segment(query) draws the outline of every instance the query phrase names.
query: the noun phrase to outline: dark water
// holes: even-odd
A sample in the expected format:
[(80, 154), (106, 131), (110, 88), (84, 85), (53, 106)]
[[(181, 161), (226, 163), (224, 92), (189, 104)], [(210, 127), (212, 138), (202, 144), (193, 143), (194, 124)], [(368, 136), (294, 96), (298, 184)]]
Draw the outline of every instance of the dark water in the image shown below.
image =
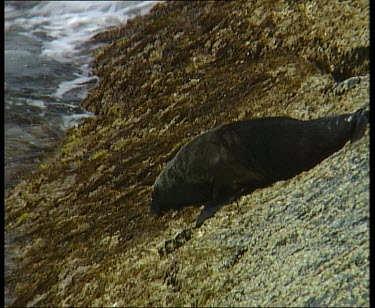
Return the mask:
[[(6, 1), (4, 9), (5, 26), (4, 31), (5, 57), (4, 109), (5, 167), (5, 191), (16, 184), (35, 169), (55, 151), (57, 142), (61, 139), (67, 129), (79, 123), (83, 118), (94, 116), (79, 107), (80, 102), (87, 95), (89, 88), (97, 82), (97, 77), (90, 73), (91, 52), (97, 47), (86, 43), (96, 33), (117, 25), (126, 23), (128, 19), (140, 14), (146, 14), (157, 1)], [(5, 234), (5, 274), (9, 276), (14, 265), (13, 257), (9, 250), (14, 234)], [(5, 302), (8, 306), (12, 300), (8, 295), (5, 285)]]
[(91, 53), (96, 46), (85, 44), (92, 36), (99, 32), (119, 24), (136, 15), (146, 13), (156, 3), (141, 1), (96, 1), (92, 2), (78, 1), (6, 1), (5, 6), (5, 31), (4, 35), (5, 49), (5, 82), (4, 86), (5, 96), (4, 108), (5, 130), (5, 190), (14, 185), (38, 166), (55, 148), (56, 143), (63, 135), (66, 129), (78, 123), (81, 119), (92, 115), (79, 108), (79, 103), (87, 94), (88, 87), (96, 82), (96, 77), (91, 75), (89, 66)]

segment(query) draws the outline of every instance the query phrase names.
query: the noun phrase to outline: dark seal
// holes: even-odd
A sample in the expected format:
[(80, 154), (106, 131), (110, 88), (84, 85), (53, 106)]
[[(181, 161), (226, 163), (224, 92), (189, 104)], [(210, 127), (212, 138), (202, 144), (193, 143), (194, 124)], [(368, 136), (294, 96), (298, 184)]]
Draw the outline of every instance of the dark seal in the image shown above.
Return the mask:
[(289, 179), (302, 172), (310, 169), (329, 156), (340, 149), (349, 141), (353, 142), (363, 136), (369, 119), (369, 111), (359, 110), (353, 114), (344, 114), (305, 121), (284, 117), (272, 117), (234, 122), (205, 132), (184, 145), (156, 179), (153, 188), (151, 210), (153, 214), (160, 215), (171, 209), (179, 209), (185, 206), (205, 204), (197, 220), (196, 226), (200, 226), (206, 219), (214, 215), (217, 210), (223, 205), (231, 202), (243, 194), (251, 193), (256, 189), (266, 187), (277, 181)]

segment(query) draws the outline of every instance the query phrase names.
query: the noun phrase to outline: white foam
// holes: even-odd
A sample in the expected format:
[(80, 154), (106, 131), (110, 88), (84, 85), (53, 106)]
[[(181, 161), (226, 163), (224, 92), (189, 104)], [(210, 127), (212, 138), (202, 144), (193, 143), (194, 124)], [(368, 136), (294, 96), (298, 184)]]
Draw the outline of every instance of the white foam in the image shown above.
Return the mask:
[(27, 99), (27, 104), (31, 106), (38, 107), (36, 108), (44, 109), (46, 108), (46, 104), (45, 102), (41, 100), (37, 100)]
[(67, 62), (77, 55), (83, 43), (90, 39), (93, 35), (110, 27), (126, 23), (127, 20), (135, 15), (147, 13), (158, 1), (45, 1), (41, 1), (28, 11), (27, 18), (23, 17), (9, 4), (5, 6), (5, 30), (8, 31), (13, 28), (23, 29), (25, 35), (30, 35), (34, 37), (40, 37), (43, 33), (49, 40), (43, 39), (41, 55), (48, 57), (61, 62)]
[[(53, 105), (61, 104), (70, 109), (79, 108), (63, 96), (70, 91), (82, 87), (86, 83), (93, 81), (98, 77), (90, 75), (89, 60), (91, 55), (84, 43), (97, 33), (118, 25), (127, 23), (128, 19), (141, 14), (146, 14), (158, 1), (42, 1), (30, 3), (14, 2), (10, 1), (5, 3), (4, 13), (5, 21), (5, 35), (9, 31), (14, 31), (22, 36), (31, 37), (31, 42), (37, 41), (40, 46), (40, 55), (34, 55), (35, 59), (45, 58), (54, 60), (63, 63), (68, 63), (77, 68), (78, 73), (73, 73), (72, 78), (60, 82), (52, 96), (60, 102)], [(81, 119), (94, 116), (91, 112), (63, 116), (60, 126), (64, 130), (78, 124)], [(26, 104), (42, 109), (42, 117), (50, 103), (40, 99), (32, 100), (27, 99)], [(25, 48), (26, 44), (17, 49), (7, 50), (11, 60), (17, 61), (16, 56), (20, 55), (26, 58), (23, 53), (28, 52)], [(14, 104), (25, 104), (24, 100), (18, 101)], [(85, 96), (86, 91), (78, 92)]]
[(83, 84), (90, 82), (94, 80), (98, 80), (96, 76), (88, 77), (82, 76), (78, 76), (78, 78), (71, 81), (64, 81), (59, 84), (58, 88), (54, 94), (52, 95), (58, 98), (62, 98), (63, 95), (68, 92), (76, 88), (80, 88), (81, 87), (85, 85)]
[(88, 112), (81, 114), (76, 114), (62, 117), (62, 122), (61, 126), (62, 130), (65, 130), (74, 126), (78, 125), (81, 121), (82, 119), (87, 118), (94, 117), (96, 116), (92, 113)]

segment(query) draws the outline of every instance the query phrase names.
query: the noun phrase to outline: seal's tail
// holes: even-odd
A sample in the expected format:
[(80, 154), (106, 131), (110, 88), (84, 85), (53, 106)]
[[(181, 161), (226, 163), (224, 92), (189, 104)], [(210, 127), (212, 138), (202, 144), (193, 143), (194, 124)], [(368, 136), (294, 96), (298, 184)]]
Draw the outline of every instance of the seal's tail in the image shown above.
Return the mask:
[(353, 122), (352, 126), (352, 130), (351, 139), (350, 138), (351, 143), (361, 138), (364, 134), (367, 125), (369, 121), (370, 111), (368, 110), (364, 110), (361, 108), (348, 118), (348, 122)]

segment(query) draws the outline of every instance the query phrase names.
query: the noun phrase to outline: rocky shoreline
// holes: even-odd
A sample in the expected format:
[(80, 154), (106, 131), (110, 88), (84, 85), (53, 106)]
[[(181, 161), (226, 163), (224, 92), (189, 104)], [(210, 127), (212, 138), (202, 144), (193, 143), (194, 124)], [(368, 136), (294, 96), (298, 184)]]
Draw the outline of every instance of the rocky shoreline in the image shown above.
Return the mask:
[(369, 101), (369, 5), (367, 1), (325, 1), (302, 3), (293, 1), (213, 2), (161, 2), (146, 16), (138, 17), (122, 27), (97, 35), (94, 40), (108, 43), (96, 52), (93, 71), (101, 80), (81, 105), (98, 115), (70, 130), (55, 155), (35, 173), (10, 190), (6, 197), (6, 229), (17, 235), (13, 249), (19, 260), (18, 266), (6, 280), (14, 301), (13, 306), (328, 306), (369, 306), (369, 129), (361, 140), (345, 147), (311, 170), (292, 179), (255, 192), (224, 208), (199, 229), (192, 229), (199, 209), (191, 208), (156, 219), (149, 214), (151, 185), (164, 165), (186, 141), (209, 128), (241, 119), (283, 115), (304, 119), (355, 111)]

